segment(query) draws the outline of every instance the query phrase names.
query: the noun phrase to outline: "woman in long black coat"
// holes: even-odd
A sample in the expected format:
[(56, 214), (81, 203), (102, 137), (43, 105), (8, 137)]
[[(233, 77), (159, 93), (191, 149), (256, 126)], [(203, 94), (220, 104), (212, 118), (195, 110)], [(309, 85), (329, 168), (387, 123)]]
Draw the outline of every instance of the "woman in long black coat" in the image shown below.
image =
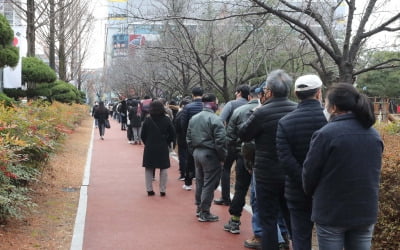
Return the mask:
[(143, 124), (141, 134), (141, 139), (145, 146), (143, 157), (143, 167), (145, 167), (145, 179), (146, 187), (149, 197), (155, 194), (153, 190), (152, 182), (153, 178), (153, 170), (157, 168), (160, 169), (160, 195), (165, 197), (166, 191), (166, 186), (168, 175), (166, 170), (170, 167), (169, 150), (169, 146), (175, 139), (175, 131), (172, 123), (170, 119), (166, 114), (164, 106), (160, 101), (156, 100), (150, 104), (150, 116), (146, 117)]

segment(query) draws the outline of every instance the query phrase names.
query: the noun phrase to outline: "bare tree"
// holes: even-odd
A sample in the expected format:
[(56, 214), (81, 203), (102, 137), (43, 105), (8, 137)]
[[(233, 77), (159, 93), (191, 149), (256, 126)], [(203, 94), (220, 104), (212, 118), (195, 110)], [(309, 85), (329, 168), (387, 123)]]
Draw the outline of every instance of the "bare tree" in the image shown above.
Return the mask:
[[(337, 81), (335, 80), (352, 83), (355, 76), (363, 72), (378, 69), (394, 67), (398, 67), (399, 64), (393, 65), (393, 61), (381, 62), (379, 66), (375, 65), (371, 65), (367, 68), (357, 69), (357, 63), (363, 46), (371, 38), (382, 32), (395, 32), (400, 30), (400, 11), (392, 13), (388, 12), (383, 15), (381, 21), (372, 23), (372, 18), (381, 4), (391, 2), (389, 1), (367, 0), (364, 7), (360, 6), (361, 12), (357, 11), (356, 0), (324, 1), (311, 1), (307, 0), (300, 2), (295, 2), (283, 0), (273, 1), (269, 2), (256, 0), (249, 0), (252, 4), (258, 6), (263, 10), (278, 17), (303, 36), (314, 50), (316, 56), (316, 60), (307, 62), (328, 82)], [(337, 71), (328, 67), (330, 60), (335, 64)], [(337, 15), (341, 13), (345, 14), (343, 16)], [(356, 20), (358, 16), (360, 20)]]
[[(26, 35), (27, 41), (27, 57), (31, 57), (35, 56), (36, 50), (36, 30), (47, 23), (42, 18), (43, 15), (48, 8), (47, 1), (37, 0), (27, 0), (26, 2), (22, 1), (14, 0), (9, 0), (13, 5), (15, 10), (19, 17), (27, 23)], [(42, 7), (37, 7), (40, 5)]]
[[(94, 19), (89, 8), (89, 1), (85, 0), (50, 0), (48, 3), (48, 10), (44, 17), (50, 21), (48, 26), (39, 29), (38, 35), (44, 47), (48, 48), (45, 52), (49, 58), (49, 63), (59, 74), (60, 79), (67, 81), (76, 80), (79, 90), (81, 84), (80, 75), (82, 64), (87, 56), (90, 37)], [(56, 55), (58, 59), (58, 65), (56, 65)]]

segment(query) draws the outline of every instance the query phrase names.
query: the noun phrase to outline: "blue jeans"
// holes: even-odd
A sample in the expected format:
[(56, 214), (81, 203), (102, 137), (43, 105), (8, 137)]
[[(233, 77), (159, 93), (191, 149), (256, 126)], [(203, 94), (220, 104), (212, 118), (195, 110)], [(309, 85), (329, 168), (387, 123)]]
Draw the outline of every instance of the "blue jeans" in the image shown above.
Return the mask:
[[(251, 191), (250, 196), (250, 201), (252, 209), (253, 214), (252, 217), (252, 227), (254, 235), (260, 238), (262, 237), (262, 231), (261, 222), (259, 218), (257, 204), (256, 194), (255, 185), (256, 185), (255, 178), (254, 174), (252, 174), (251, 186), (250, 191)], [(277, 225), (277, 230), (278, 242), (280, 243), (284, 243), (285, 241), (282, 236), (281, 231), (279, 225)]]
[(328, 226), (317, 224), (316, 226), (318, 239), (319, 249), (324, 250), (341, 250), (344, 248), (347, 250), (371, 250), (371, 243), (374, 227), (374, 225), (361, 226), (355, 227), (338, 227)]

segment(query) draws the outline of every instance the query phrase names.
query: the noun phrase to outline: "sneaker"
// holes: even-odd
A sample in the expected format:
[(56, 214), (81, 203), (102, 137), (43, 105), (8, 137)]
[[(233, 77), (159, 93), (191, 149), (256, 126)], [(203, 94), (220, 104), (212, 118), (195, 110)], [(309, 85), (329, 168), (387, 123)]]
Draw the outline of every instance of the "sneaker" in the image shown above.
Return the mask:
[(214, 200), (214, 204), (218, 205), (222, 205), (229, 206), (231, 202), (223, 199), (222, 198)]
[(200, 215), (200, 213), (201, 211), (199, 207), (197, 207), (196, 212), (196, 217), (199, 217)]
[(183, 189), (188, 191), (192, 190), (192, 187), (190, 185), (188, 186), (184, 184), (182, 187)]
[(200, 212), (198, 219), (198, 221), (203, 222), (214, 222), (219, 220), (219, 217), (210, 213), (211, 212)]
[(279, 250), (290, 250), (289, 244), (285, 242), (281, 243), (279, 243), (278, 248), (279, 246)]
[(241, 223), (240, 221), (233, 221), (231, 218), (228, 223), (224, 225), (224, 230), (227, 231), (228, 231), (233, 234), (238, 234), (240, 233), (240, 229), (239, 227)]
[(250, 239), (248, 239), (244, 241), (244, 245), (246, 248), (257, 249), (261, 249), (261, 238), (257, 236), (254, 236)]
[(180, 176), (178, 179), (178, 180), (183, 181), (185, 180), (185, 177), (184, 176)]

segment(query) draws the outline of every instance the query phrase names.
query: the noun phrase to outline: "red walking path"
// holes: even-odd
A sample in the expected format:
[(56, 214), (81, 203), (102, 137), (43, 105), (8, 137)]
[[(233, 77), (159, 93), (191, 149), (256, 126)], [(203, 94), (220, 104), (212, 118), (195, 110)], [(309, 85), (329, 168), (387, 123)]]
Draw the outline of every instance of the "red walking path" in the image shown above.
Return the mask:
[[(182, 189), (183, 182), (178, 180), (179, 175), (177, 157), (171, 157), (171, 167), (168, 171), (167, 195), (163, 198), (159, 194), (159, 171), (156, 172), (156, 180), (152, 183), (156, 196), (147, 197), (144, 180), (144, 169), (141, 165), (143, 149), (143, 145), (132, 145), (127, 143), (126, 131), (120, 131), (120, 125), (115, 121), (111, 121), (111, 129), (107, 129), (104, 140), (99, 139), (98, 130), (94, 129), (91, 144), (89, 148), (87, 165), (81, 190), (79, 206), (70, 250), (94, 250), (109, 249), (128, 250), (132, 249), (149, 250), (157, 249), (166, 250), (194, 250), (245, 249), (242, 242), (252, 236), (251, 223), (251, 215), (244, 210), (242, 217), (241, 234), (235, 235), (223, 230), (223, 226), (230, 218), (227, 206), (212, 205), (211, 212), (221, 217), (218, 222), (198, 222), (195, 212), (196, 208), (194, 204), (194, 190), (188, 191)], [(215, 193), (216, 198), (221, 197), (218, 189)]]

